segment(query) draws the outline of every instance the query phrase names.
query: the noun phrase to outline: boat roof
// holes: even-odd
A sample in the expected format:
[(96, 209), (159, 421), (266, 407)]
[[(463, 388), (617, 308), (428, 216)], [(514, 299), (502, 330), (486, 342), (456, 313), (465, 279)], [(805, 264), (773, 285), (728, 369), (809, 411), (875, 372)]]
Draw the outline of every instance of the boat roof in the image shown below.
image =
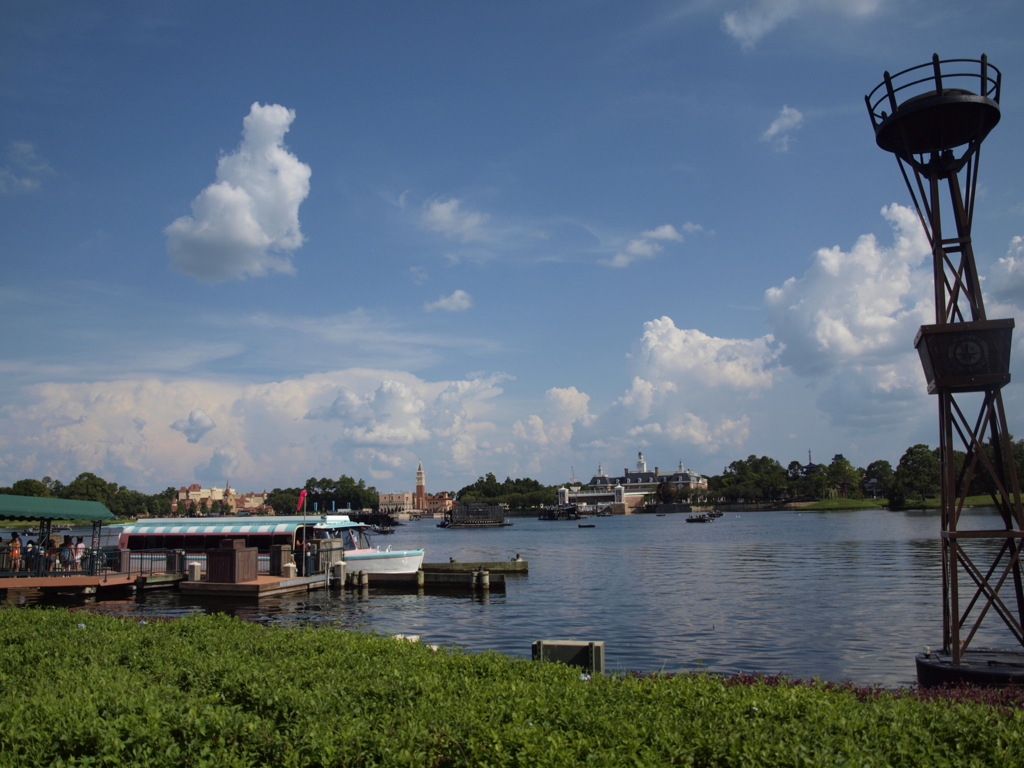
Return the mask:
[(100, 522), (116, 519), (114, 514), (100, 502), (0, 494), (0, 519), (33, 520), (64, 520)]
[(258, 516), (163, 518), (153, 518), (141, 519), (134, 524), (126, 527), (125, 532), (131, 534), (221, 534), (274, 533), (291, 533), (303, 527), (326, 528), (366, 528), (364, 524), (354, 522), (346, 515), (323, 515), (319, 516)]

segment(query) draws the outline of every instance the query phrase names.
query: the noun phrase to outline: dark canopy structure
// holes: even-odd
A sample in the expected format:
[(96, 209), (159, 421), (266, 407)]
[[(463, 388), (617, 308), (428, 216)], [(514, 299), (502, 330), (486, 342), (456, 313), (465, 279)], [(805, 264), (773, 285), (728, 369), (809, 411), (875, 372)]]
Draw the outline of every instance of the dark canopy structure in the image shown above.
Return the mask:
[(115, 515), (102, 503), (94, 501), (85, 501), (11, 495), (0, 495), (0, 519), (41, 521), (64, 520), (89, 522), (95, 524), (115, 520)]

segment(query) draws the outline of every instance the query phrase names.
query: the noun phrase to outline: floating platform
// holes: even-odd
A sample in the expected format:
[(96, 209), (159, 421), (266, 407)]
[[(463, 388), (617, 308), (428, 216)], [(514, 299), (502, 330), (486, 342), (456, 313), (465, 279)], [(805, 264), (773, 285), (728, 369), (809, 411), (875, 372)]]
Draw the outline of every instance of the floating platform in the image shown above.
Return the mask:
[(64, 575), (26, 576), (0, 578), (0, 593), (5, 593), (10, 589), (19, 589), (38, 590), (46, 594), (65, 594), (94, 595), (110, 590), (122, 591), (136, 589), (137, 574), (104, 573), (99, 575), (73, 574)]
[(964, 654), (959, 665), (953, 664), (951, 655), (938, 652), (930, 652), (919, 654), (916, 658), (918, 683), (923, 687), (932, 687), (967, 684), (985, 687), (1005, 687), (1015, 685), (1024, 685), (1024, 650), (978, 649), (971, 649)]
[(421, 568), (424, 573), (464, 573), (484, 570), (492, 574), (498, 573), (503, 574), (528, 574), (528, 561), (518, 557), (505, 561), (479, 562), (467, 562), (453, 561), (438, 563), (422, 563)]
[(293, 577), (268, 576), (262, 575), (253, 580), (232, 583), (212, 582), (205, 580), (181, 580), (177, 586), (181, 592), (187, 594), (226, 597), (238, 597), (258, 599), (262, 597), (304, 591), (327, 587), (328, 581), (323, 573), (314, 576), (304, 577), (299, 576)]

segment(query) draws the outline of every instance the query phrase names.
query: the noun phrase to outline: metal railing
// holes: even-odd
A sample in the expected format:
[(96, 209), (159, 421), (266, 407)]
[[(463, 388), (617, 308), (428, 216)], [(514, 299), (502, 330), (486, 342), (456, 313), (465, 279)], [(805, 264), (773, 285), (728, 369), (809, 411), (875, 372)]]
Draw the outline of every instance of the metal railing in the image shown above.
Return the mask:
[[(129, 550), (111, 549), (86, 549), (80, 560), (61, 558), (60, 550), (26, 550), (22, 546), (20, 559), (12, 559), (10, 545), (0, 546), (0, 578), (63, 578), (75, 576), (96, 576), (115, 573), (142, 576), (156, 574), (188, 574), (189, 564), (199, 564), (201, 572), (207, 571), (207, 556), (205, 552), (188, 552), (178, 549)], [(332, 565), (342, 559), (342, 548), (316, 548), (302, 557), (298, 552), (276, 553), (259, 553), (257, 557), (257, 574), (264, 575), (279, 572), (285, 558), (290, 562), (295, 562), (299, 575), (316, 575), (329, 572)]]
[[(983, 56), (979, 59), (951, 59), (941, 60), (936, 53), (931, 62), (906, 69), (891, 75), (885, 71), (883, 82), (874, 88), (865, 98), (873, 123), (877, 126), (911, 98), (928, 93), (942, 94), (946, 91), (959, 86), (972, 93), (999, 102), (1001, 85), (1001, 72)], [(950, 70), (951, 65), (975, 65), (979, 68), (974, 71)]]

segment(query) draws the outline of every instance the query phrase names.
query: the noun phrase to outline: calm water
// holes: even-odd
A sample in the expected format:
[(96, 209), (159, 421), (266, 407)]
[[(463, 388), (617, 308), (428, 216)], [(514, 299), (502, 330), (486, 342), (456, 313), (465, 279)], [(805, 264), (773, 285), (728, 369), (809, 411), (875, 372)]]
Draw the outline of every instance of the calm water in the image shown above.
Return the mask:
[[(379, 540), (398, 548), (425, 548), (428, 562), (508, 560), (518, 553), (529, 561), (529, 576), (507, 576), (507, 594), (411, 594), (372, 590), (368, 593), (322, 591), (242, 603), (158, 591), (144, 594), (137, 601), (105, 601), (86, 605), (86, 609), (142, 617), (225, 611), (253, 621), (283, 624), (328, 624), (343, 629), (420, 635), (425, 642), (529, 657), (532, 641), (540, 639), (604, 640), (608, 670), (672, 671), (702, 668), (717, 672), (756, 671), (887, 686), (915, 683), (914, 656), (926, 645), (941, 646), (941, 581), (936, 513), (869, 511), (822, 513), (794, 512), (729, 513), (712, 524), (688, 525), (682, 515), (592, 518), (595, 528), (580, 529), (576, 522), (512, 518), (514, 526), (481, 531), (439, 529), (431, 519), (408, 524)], [(995, 633), (975, 645), (1007, 643), (994, 624)], [(992, 510), (971, 511), (971, 515), (992, 515)]]

